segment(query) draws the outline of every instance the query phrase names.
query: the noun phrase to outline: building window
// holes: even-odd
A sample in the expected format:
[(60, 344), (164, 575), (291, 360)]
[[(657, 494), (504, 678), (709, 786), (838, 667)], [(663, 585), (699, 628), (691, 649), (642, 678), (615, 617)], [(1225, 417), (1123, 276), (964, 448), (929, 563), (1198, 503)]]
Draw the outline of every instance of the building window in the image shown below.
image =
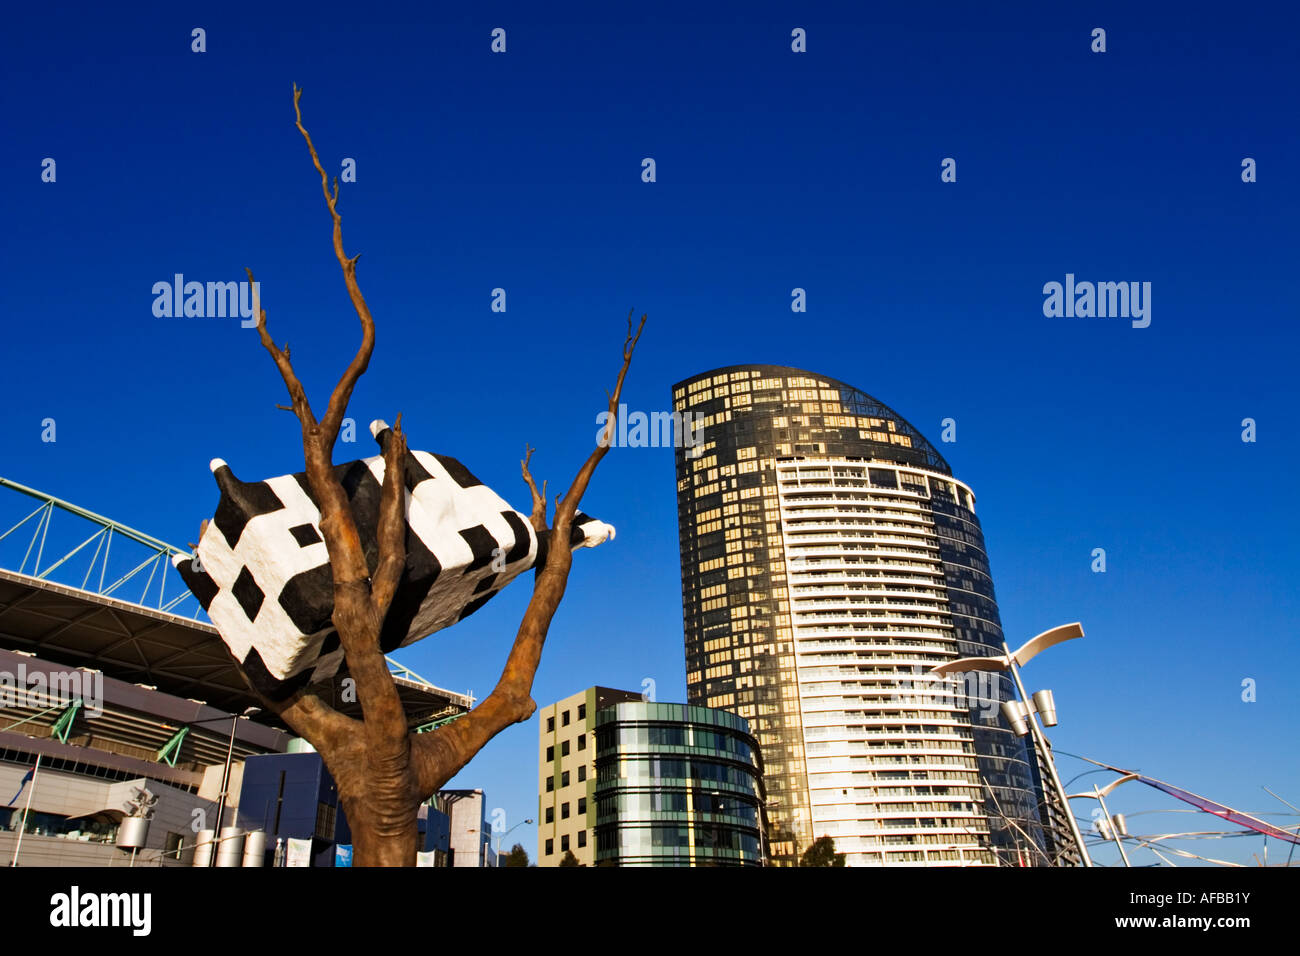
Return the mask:
[(586, 734), (580, 734), (577, 740), (577, 749), (581, 751), (582, 750), (586, 749)]
[(587, 836), (585, 830), (580, 830), (577, 835), (577, 845), (580, 849), (587, 845)]
[(566, 710), (567, 711), (562, 712), (562, 726), (568, 726), (570, 722), (570, 711)]
[(554, 807), (548, 807), (545, 811), (545, 823), (550, 824), (554, 822)]
[(546, 729), (548, 733), (553, 733), (555, 728), (555, 719), (553, 716), (547, 718)]
[(586, 716), (586, 703), (579, 705), (577, 715), (578, 720), (585, 720)]
[(561, 756), (568, 756), (570, 752), (570, 741), (566, 740), (561, 742)]
[(577, 812), (580, 816), (587, 812), (587, 799), (583, 797), (578, 799)]
[(587, 768), (585, 764), (578, 767), (578, 781), (581, 782), (587, 780)]
[(336, 808), (320, 801), (318, 805), (314, 835), (320, 839), (332, 841), (334, 837), (335, 827)]
[(547, 747), (546, 754), (546, 762), (553, 762), (554, 758), (554, 746), (552, 745)]
[(548, 776), (546, 782), (546, 792), (552, 792), (554, 789), (554, 776)]
[(547, 839), (545, 842), (545, 855), (553, 855), (554, 851), (553, 844), (553, 839)]
[(566, 802), (561, 805), (561, 819), (568, 819), (570, 815), (570, 804)]
[(569, 842), (569, 835), (566, 834), (561, 836), (561, 849), (564, 853), (570, 850)]
[(561, 787), (567, 787), (570, 782), (570, 775), (569, 771), (563, 771), (561, 775)]

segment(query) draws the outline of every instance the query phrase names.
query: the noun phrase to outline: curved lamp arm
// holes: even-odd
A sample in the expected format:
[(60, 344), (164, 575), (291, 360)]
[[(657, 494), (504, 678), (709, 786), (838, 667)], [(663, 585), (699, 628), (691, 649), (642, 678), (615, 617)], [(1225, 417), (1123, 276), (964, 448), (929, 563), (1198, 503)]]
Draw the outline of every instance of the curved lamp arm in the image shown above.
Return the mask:
[(1084, 633), (1080, 623), (1076, 622), (1053, 628), (1032, 638), (1011, 654), (986, 657), (968, 657), (946, 662), (932, 668), (929, 673), (939, 675), (972, 671), (991, 671), (1008, 670), (1012, 662), (1021, 667), (1043, 650), (1065, 641), (1083, 637)]

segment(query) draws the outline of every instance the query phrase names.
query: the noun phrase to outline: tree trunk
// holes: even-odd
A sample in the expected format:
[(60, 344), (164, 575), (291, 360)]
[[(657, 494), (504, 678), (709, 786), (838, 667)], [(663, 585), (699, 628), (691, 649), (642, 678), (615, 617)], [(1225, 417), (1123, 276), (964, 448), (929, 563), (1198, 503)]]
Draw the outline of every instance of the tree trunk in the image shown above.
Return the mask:
[(415, 866), (419, 840), (418, 819), (419, 800), (387, 801), (378, 799), (374, 791), (365, 790), (350, 794), (340, 793), (340, 799), (352, 834), (354, 866)]

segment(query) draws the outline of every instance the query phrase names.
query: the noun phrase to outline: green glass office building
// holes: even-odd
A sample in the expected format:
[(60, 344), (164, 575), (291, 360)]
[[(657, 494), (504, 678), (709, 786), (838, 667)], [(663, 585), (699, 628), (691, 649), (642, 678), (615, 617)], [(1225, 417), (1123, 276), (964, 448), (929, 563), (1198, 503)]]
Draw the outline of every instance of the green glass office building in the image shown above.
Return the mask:
[(749, 734), (747, 722), (734, 714), (705, 707), (639, 701), (619, 703), (602, 709), (596, 714), (595, 865), (638, 866), (754, 866), (763, 863), (762, 796), (756, 740)]

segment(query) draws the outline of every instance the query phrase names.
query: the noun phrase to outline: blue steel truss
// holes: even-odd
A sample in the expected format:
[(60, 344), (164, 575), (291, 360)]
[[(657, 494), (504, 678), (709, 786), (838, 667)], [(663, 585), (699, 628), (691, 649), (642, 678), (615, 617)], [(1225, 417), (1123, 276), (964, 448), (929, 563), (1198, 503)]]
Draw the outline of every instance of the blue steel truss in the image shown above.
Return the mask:
[[(0, 476), (0, 487), (37, 500), (38, 507), (0, 535), (0, 543), (27, 526), (33, 532), (16, 568), (6, 552), (0, 552), (0, 565), (22, 574), (169, 613), (188, 616), (189, 607), (182, 608), (186, 601), (193, 602), (195, 620), (203, 611), (171, 565), (171, 555), (191, 553), (71, 503)], [(56, 553), (46, 559), (46, 545), (56, 513), (68, 514), (79, 520), (80, 531), (71, 529), (71, 544), (60, 543)], [(124, 548), (128, 553), (124, 563), (121, 559)], [(172, 594), (167, 590), (174, 580)]]

